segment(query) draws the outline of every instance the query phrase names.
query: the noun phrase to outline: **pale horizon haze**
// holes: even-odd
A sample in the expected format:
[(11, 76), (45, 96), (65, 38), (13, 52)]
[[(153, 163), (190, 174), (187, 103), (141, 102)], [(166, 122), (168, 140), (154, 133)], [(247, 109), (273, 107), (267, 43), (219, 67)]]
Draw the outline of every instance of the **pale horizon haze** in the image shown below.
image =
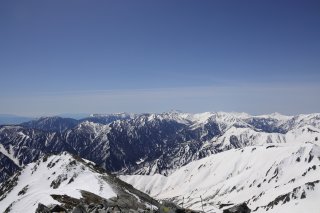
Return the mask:
[(90, 1), (81, 0), (31, 1), (9, 1), (5, 0), (0, 2), (0, 114), (11, 114), (36, 117), (50, 115), (130, 112), (128, 113), (163, 112), (175, 109), (191, 113), (211, 111), (244, 112), (255, 115), (277, 112), (287, 115), (320, 112), (320, 1), (312, 0), (255, 1), (251, 0), (238, 1), (180, 0), (149, 1), (145, 0), (129, 1), (106, 0)]

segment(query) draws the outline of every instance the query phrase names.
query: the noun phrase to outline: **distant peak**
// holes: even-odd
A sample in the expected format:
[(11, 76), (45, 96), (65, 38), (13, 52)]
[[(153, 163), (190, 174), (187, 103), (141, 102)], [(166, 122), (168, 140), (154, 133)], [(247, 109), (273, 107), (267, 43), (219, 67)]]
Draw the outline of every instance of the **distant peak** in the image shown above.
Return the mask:
[(176, 114), (183, 113), (183, 111), (182, 110), (172, 109), (167, 112), (169, 113)]
[(109, 113), (111, 114), (98, 113), (90, 114), (90, 117), (100, 117), (115, 116), (130, 116), (130, 114), (126, 112), (120, 112), (118, 113)]
[(62, 119), (62, 117), (56, 116), (45, 116), (41, 117), (37, 120), (43, 120), (54, 119), (54, 120), (58, 119)]
[(284, 115), (278, 112), (274, 112), (274, 113), (262, 115), (254, 116), (255, 117), (266, 118), (270, 118), (280, 120), (287, 120), (292, 118), (294, 116), (290, 116)]

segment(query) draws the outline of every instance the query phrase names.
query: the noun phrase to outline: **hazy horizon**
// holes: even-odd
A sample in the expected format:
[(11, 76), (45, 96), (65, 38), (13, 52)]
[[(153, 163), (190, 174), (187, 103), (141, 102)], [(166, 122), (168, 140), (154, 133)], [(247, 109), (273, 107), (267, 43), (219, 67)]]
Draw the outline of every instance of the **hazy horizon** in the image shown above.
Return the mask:
[(155, 112), (157, 111), (134, 112), (126, 111), (120, 112), (122, 111), (116, 112), (102, 112), (72, 113), (65, 112), (65, 113), (54, 114), (54, 113), (50, 114), (34, 115), (12, 114), (6, 114), (0, 113), (0, 118), (13, 118), (15, 117), (29, 119), (37, 119), (43, 117), (58, 117), (67, 118), (80, 119), (92, 116), (93, 115), (101, 115), (124, 114), (137, 114), (135, 115), (144, 114), (158, 114), (174, 112), (185, 113), (195, 114), (208, 113), (228, 113), (243, 114), (241, 113), (247, 114), (251, 116), (261, 116), (266, 115), (279, 114), (285, 116), (294, 116), (308, 114), (319, 114), (319, 112), (301, 113), (291, 114), (287, 114), (279, 112), (262, 113), (254, 114), (242, 111), (198, 111), (200, 112), (194, 111), (196, 112), (185, 111), (177, 109), (172, 109), (168, 110)]
[(223, 111), (246, 112), (252, 114), (268, 114), (274, 112), (291, 115), (305, 113), (319, 112), (320, 106), (319, 94), (320, 90), (320, 1), (274, 1), (255, 1), (251, 0), (237, 1), (180, 1), (176, 0), (152, 1), (141, 0), (135, 1), (125, 0), (121, 2), (115, 0), (90, 2), (82, 0), (58, 1), (44, 1), (36, 0), (31, 2), (5, 1), (0, 2), (0, 27), (3, 31), (0, 35), (0, 113), (39, 117), (40, 116), (71, 113), (160, 112), (176, 109), (188, 112)]

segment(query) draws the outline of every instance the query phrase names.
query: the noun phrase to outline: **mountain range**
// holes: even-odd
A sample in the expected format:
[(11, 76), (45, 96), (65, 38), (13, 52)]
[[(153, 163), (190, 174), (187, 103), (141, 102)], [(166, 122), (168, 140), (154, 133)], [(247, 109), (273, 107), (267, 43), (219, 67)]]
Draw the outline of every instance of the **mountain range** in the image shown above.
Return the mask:
[(54, 212), (53, 210), (49, 211), (50, 207), (61, 209), (57, 212), (65, 211), (82, 212), (87, 210), (91, 212), (96, 212), (99, 210), (112, 211), (115, 207), (119, 209), (123, 212), (129, 212), (129, 210), (143, 211), (146, 210), (151, 211), (160, 207), (159, 203), (147, 195), (135, 189), (131, 186), (120, 180), (116, 177), (98, 168), (94, 163), (69, 154), (65, 152), (58, 155), (47, 155), (35, 162), (29, 164), (11, 178), (4, 182), (0, 187), (0, 212)]
[[(312, 199), (319, 198), (318, 181), (320, 175), (318, 167), (319, 161), (320, 115), (316, 113), (291, 116), (285, 116), (278, 113), (267, 115), (253, 116), (243, 113), (210, 112), (195, 114), (172, 111), (164, 113), (129, 114), (125, 113), (105, 115), (97, 114), (78, 120), (69, 118), (53, 117), (43, 117), (39, 119), (22, 123), (18, 125), (0, 125), (0, 182), (4, 183), (30, 165), (48, 155), (58, 156), (65, 152), (89, 160), (97, 167), (117, 175), (137, 188), (158, 199), (170, 200), (196, 210), (204, 210), (208, 212), (218, 212), (222, 210), (221, 206), (245, 202), (252, 210), (259, 212), (271, 211), (278, 212), (283, 212), (292, 205), (312, 212), (313, 204)], [(192, 195), (198, 198), (201, 194), (205, 207), (197, 200), (192, 200)], [(277, 205), (289, 196), (292, 202), (285, 201), (286, 205)], [(291, 199), (294, 195), (298, 199)]]
[(166, 177), (160, 174), (148, 175), (129, 175), (121, 176), (122, 180), (126, 181), (138, 189), (143, 191), (158, 199), (164, 199), (172, 201), (190, 209), (200, 210), (204, 209), (206, 213), (222, 212), (221, 207), (241, 203), (246, 203), (255, 212), (284, 212), (313, 212), (315, 213), (319, 211), (320, 182), (320, 147), (311, 143), (304, 143), (291, 145), (275, 144), (267, 146), (252, 146), (239, 149), (234, 149), (213, 155), (197, 161), (192, 162), (182, 167)]

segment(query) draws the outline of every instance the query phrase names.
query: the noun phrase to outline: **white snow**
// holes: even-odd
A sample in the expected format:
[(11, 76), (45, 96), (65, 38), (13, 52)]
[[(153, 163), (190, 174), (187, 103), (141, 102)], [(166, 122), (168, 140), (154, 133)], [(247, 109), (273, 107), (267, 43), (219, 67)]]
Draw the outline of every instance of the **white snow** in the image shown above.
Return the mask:
[(230, 149), (227, 147), (231, 145), (230, 139), (231, 137), (236, 138), (239, 142), (240, 147), (250, 146), (255, 145), (266, 145), (272, 143), (287, 143), (287, 145), (293, 144), (291, 145), (307, 142), (317, 143), (317, 140), (320, 140), (320, 130), (312, 126), (306, 125), (306, 126), (288, 131), (287, 133), (269, 133), (257, 131), (251, 128), (243, 128), (231, 127), (221, 136), (217, 138), (213, 138), (211, 142), (222, 149)]
[(137, 161), (136, 160), (136, 164), (140, 164), (144, 162), (146, 160), (141, 158)]
[[(320, 188), (317, 184), (314, 191), (307, 189), (304, 184), (308, 182), (316, 181), (320, 179), (320, 146), (308, 143), (292, 145), (279, 144), (275, 147), (261, 146), (255, 146), (247, 147), (243, 149), (231, 150), (216, 154), (200, 160), (192, 162), (176, 171), (167, 177), (158, 174), (151, 176), (134, 175), (130, 176), (121, 176), (121, 178), (135, 187), (159, 199), (171, 199), (181, 204), (184, 199), (184, 207), (201, 210), (200, 195), (206, 204), (204, 212), (222, 212), (217, 207), (219, 203), (239, 203), (247, 201), (250, 208), (253, 209), (263, 206), (274, 200), (277, 196), (291, 192), (297, 187), (302, 187), (306, 192), (307, 199), (298, 199), (283, 205), (276, 205), (273, 212), (289, 212), (282, 209), (290, 209), (290, 212), (299, 212), (291, 208), (296, 202), (299, 210), (304, 209), (304, 212), (316, 213), (320, 207), (320, 203), (314, 200), (320, 200)], [(315, 156), (309, 163), (309, 153)], [(260, 208), (258, 212), (266, 212), (264, 208)], [(256, 201), (253, 201), (253, 196), (258, 197)], [(310, 169), (315, 164), (316, 169)], [(303, 175), (309, 169), (310, 171)], [(301, 192), (297, 195), (301, 196)], [(258, 196), (263, 193), (260, 198)]]
[(0, 152), (6, 156), (14, 162), (17, 166), (21, 166), (18, 159), (15, 157), (14, 156), (12, 147), (10, 144), (10, 147), (9, 151), (5, 149), (3, 145), (1, 143), (0, 145)]
[(252, 117), (260, 118), (264, 118), (268, 119), (268, 118), (272, 119), (281, 120), (288, 120), (293, 118), (295, 116), (289, 116), (281, 114), (277, 112), (275, 112), (273, 113), (264, 115), (260, 115), (254, 116)]
[(78, 129), (82, 129), (83, 128), (87, 130), (87, 131), (91, 131), (95, 136), (102, 134), (100, 133), (107, 134), (110, 130), (110, 129), (109, 125), (105, 125), (97, 123), (86, 121), (85, 121), (81, 123), (77, 126)]
[[(137, 175), (123, 176), (121, 178), (143, 191), (159, 199), (172, 199), (180, 204), (184, 201), (184, 207), (188, 207), (201, 210), (200, 195), (206, 204), (204, 212), (222, 212), (216, 207), (221, 203), (238, 203), (246, 201), (251, 209), (260, 208), (255, 212), (266, 212), (265, 206), (279, 196), (295, 191), (297, 198), (285, 203), (281, 202), (267, 212), (307, 212), (314, 213), (319, 212), (320, 188), (318, 183), (312, 190), (306, 183), (320, 180), (320, 117), (319, 113), (304, 115), (288, 116), (277, 113), (253, 116), (245, 113), (209, 112), (195, 114), (176, 112), (158, 114), (148, 114), (144, 117), (136, 117), (141, 119), (139, 125), (144, 125), (148, 122), (166, 119), (173, 120), (179, 123), (188, 125), (192, 128), (203, 128), (205, 124), (212, 121), (216, 122), (222, 134), (203, 142), (203, 149), (210, 146), (217, 147), (221, 150), (231, 150), (216, 154), (191, 163), (174, 171), (167, 177), (162, 175), (144, 176)], [(86, 190), (105, 197), (116, 196), (110, 186), (101, 183), (101, 179), (98, 174), (80, 165), (73, 167), (67, 167), (71, 157), (64, 153), (64, 157), (50, 157), (46, 163), (42, 163), (38, 166), (34, 163), (27, 166), (19, 178), (18, 186), (0, 204), (0, 213), (13, 202), (13, 212), (20, 212), (26, 209), (34, 210), (38, 201), (44, 204), (57, 203), (48, 195), (63, 193), (77, 198), (81, 196), (79, 190)], [(92, 141), (99, 137), (107, 141), (106, 136), (111, 127), (107, 125), (86, 121), (79, 124), (76, 128), (87, 131), (93, 135)], [(283, 128), (285, 133), (267, 133), (253, 127), (248, 122), (259, 118), (272, 125)], [(18, 161), (13, 155), (12, 146), (8, 152), (0, 143), (0, 151), (19, 165)], [(49, 184), (60, 176), (66, 178), (57, 189), (53, 189)], [(18, 192), (26, 185), (30, 185), (27, 194), (17, 197)], [(59, 158), (63, 159), (49, 170), (46, 165), (51, 161), (55, 161)], [(150, 167), (151, 173), (157, 173), (157, 159)], [(238, 141), (240, 149), (232, 149), (233, 140)], [(26, 137), (23, 133), (19, 132), (16, 137)], [(135, 163), (140, 164), (146, 160), (141, 158)], [(300, 199), (303, 192), (307, 193), (305, 199)], [(75, 180), (68, 185), (69, 180), (75, 175)], [(115, 114), (119, 116), (129, 116), (126, 114)], [(18, 127), (6, 127), (7, 130)], [(190, 147), (186, 146), (186, 154)], [(108, 116), (106, 115), (92, 115), (96, 116)], [(38, 168), (32, 173), (35, 167)], [(202, 135), (206, 135), (205, 130)]]
[[(76, 198), (81, 198), (80, 190), (88, 191), (96, 194), (104, 198), (108, 198), (116, 196), (116, 194), (111, 187), (100, 176), (101, 174), (95, 172), (82, 164), (83, 163), (70, 164), (73, 160), (72, 156), (66, 153), (64, 153), (59, 156), (52, 156), (48, 158), (46, 162), (38, 161), (40, 164), (33, 163), (26, 166), (19, 177), (18, 185), (9, 193), (5, 199), (1, 201), (0, 212), (3, 212), (12, 203), (11, 212), (35, 212), (37, 205), (39, 202), (45, 205), (58, 204), (50, 195), (53, 194), (67, 195)], [(62, 181), (59, 187), (55, 189), (50, 186), (52, 181), (60, 179), (61, 177)], [(28, 188), (26, 194), (18, 196), (18, 194), (26, 185)], [(50, 163), (55, 165), (50, 169)]]

